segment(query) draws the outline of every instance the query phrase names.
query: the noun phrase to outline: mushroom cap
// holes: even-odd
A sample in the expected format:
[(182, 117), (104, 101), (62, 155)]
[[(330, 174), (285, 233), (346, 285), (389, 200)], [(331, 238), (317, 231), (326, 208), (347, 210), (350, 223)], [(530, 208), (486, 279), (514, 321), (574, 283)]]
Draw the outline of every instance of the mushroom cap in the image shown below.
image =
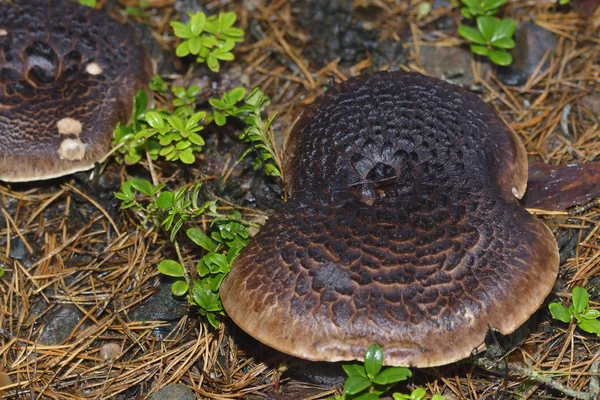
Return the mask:
[(52, 178), (91, 168), (95, 162), (104, 159), (110, 150), (113, 131), (118, 121), (125, 123), (130, 119), (135, 92), (147, 86), (152, 72), (151, 61), (148, 54), (135, 39), (132, 30), (101, 11), (79, 5), (75, 2), (59, 0), (15, 0), (11, 2), (0, 2), (0, 181), (26, 181)]
[(286, 149), (288, 162), (285, 169), (290, 196), (231, 266), (232, 270), (220, 286), (223, 305), (236, 324), (263, 343), (290, 355), (317, 361), (361, 360), (368, 345), (375, 343), (383, 347), (387, 365), (427, 367), (452, 363), (484, 348), (484, 339), (490, 327), (508, 335), (528, 319), (542, 303), (551, 290), (558, 271), (558, 249), (551, 231), (519, 205), (515, 197), (523, 194), (527, 179), (527, 161), (523, 145), (496, 113), (478, 97), (446, 82), (416, 74), (400, 72), (385, 72), (354, 77), (320, 95), (295, 124)]

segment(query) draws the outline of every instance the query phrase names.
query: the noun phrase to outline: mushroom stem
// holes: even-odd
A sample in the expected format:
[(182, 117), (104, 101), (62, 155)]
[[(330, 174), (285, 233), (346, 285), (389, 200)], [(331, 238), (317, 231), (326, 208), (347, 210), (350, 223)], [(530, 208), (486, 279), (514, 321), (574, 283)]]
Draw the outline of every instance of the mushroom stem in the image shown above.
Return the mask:
[(475, 361), (475, 364), (487, 370), (496, 371), (505, 371), (506, 368), (510, 371), (521, 376), (532, 379), (564, 394), (573, 398), (581, 400), (594, 400), (599, 398), (600, 392), (600, 381), (598, 375), (600, 367), (600, 353), (597, 353), (594, 358), (595, 359), (590, 368), (590, 378), (589, 391), (585, 392), (581, 392), (577, 390), (568, 388), (568, 387), (556, 381), (549, 376), (545, 375), (546, 372), (538, 371), (528, 367), (520, 363), (507, 363), (505, 368), (499, 368), (498, 363), (483, 357)]

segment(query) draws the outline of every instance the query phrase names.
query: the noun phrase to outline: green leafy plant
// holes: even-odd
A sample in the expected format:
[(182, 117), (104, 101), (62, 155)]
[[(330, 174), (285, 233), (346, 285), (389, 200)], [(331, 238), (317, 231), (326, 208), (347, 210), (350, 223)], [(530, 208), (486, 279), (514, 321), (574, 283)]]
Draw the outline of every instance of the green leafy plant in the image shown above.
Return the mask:
[(156, 93), (162, 95), (164, 95), (167, 90), (168, 90), (168, 86), (160, 75), (154, 75), (151, 79), (149, 86), (150, 90), (151, 90)]
[(197, 61), (201, 63), (206, 62), (207, 66), (214, 72), (218, 72), (220, 68), (219, 61), (230, 61), (234, 59), (232, 51), (237, 42), (242, 42), (244, 37), (244, 31), (233, 26), (237, 18), (236, 14), (232, 12), (220, 13), (216, 16), (207, 17), (203, 12), (198, 12), (193, 14), (189, 13), (190, 19), (187, 25), (177, 21), (171, 22), (175, 35), (180, 38), (185, 39), (176, 47), (176, 54), (180, 57), (184, 57), (190, 54), (196, 56)]
[[(193, 85), (188, 88), (176, 87), (171, 88), (174, 97), (172, 101), (173, 111), (157, 109), (147, 110), (147, 97), (144, 91), (138, 92), (135, 98), (131, 121), (129, 125), (118, 124), (113, 134), (113, 147), (118, 145), (118, 151), (127, 165), (137, 164), (146, 152), (153, 161), (162, 156), (169, 161), (181, 160), (185, 165), (195, 162), (195, 154), (201, 151), (204, 145), (204, 140), (199, 133), (208, 124), (213, 121), (219, 126), (225, 125), (228, 117), (234, 117), (241, 120), (245, 126), (240, 138), (251, 146), (238, 158), (241, 160), (254, 150), (255, 156), (255, 168), (262, 166), (267, 175), (281, 177), (281, 162), (277, 153), (270, 128), (276, 113), (263, 120), (262, 113), (270, 103), (270, 99), (257, 87), (246, 96), (246, 90), (239, 87), (223, 94), (222, 99), (212, 98), (208, 100), (213, 109), (210, 114), (205, 111), (196, 111), (196, 97), (199, 91), (198, 86)], [(155, 77), (151, 83), (153, 90), (163, 92), (168, 89), (161, 77)]]
[(150, 5), (149, 1), (145, 0), (140, 0), (138, 6), (129, 6), (125, 7), (125, 11), (127, 15), (141, 17), (144, 13), (146, 8)]
[(505, 49), (511, 49), (516, 45), (512, 37), (516, 28), (515, 21), (508, 19), (499, 20), (490, 16), (481, 16), (477, 18), (477, 28), (464, 25), (458, 26), (458, 33), (466, 39), (472, 42), (470, 47), (472, 52), (484, 56), (488, 56), (493, 63), (503, 66), (510, 65), (513, 60), (512, 55)]
[(379, 345), (373, 344), (365, 351), (364, 363), (345, 364), (342, 367), (348, 376), (344, 384), (344, 391), (342, 396), (336, 396), (334, 400), (378, 400), (380, 395), (387, 391), (397, 383), (406, 379), (412, 375), (411, 371), (407, 368), (401, 367), (392, 367), (382, 368), (384, 354), (382, 349)]
[[(407, 368), (401, 367), (391, 367), (383, 368), (383, 359), (384, 355), (383, 350), (379, 345), (373, 344), (367, 349), (364, 359), (364, 364), (358, 363), (350, 364), (346, 364), (342, 366), (348, 377), (344, 384), (344, 391), (342, 395), (335, 396), (332, 400), (378, 400), (382, 394), (390, 389), (399, 382), (405, 380), (412, 375), (411, 371)], [(421, 388), (417, 388), (410, 394), (393, 393), (394, 400), (423, 400), (427, 392)], [(433, 395), (432, 400), (444, 400), (443, 396), (437, 395)]]
[(117, 160), (122, 160), (129, 165), (135, 164), (141, 160), (143, 152), (147, 150), (156, 158), (160, 149), (158, 143), (152, 142), (148, 143), (147, 140), (135, 137), (145, 126), (144, 121), (148, 99), (145, 91), (139, 90), (134, 99), (134, 103), (131, 120), (131, 123), (127, 125), (122, 124), (119, 122), (113, 133), (113, 139), (112, 146), (117, 148), (116, 154), (121, 155)]
[(567, 323), (575, 321), (578, 327), (584, 331), (589, 333), (593, 333), (600, 336), (600, 322), (598, 319), (600, 316), (600, 311), (594, 309), (590, 309), (589, 304), (589, 295), (586, 289), (579, 287), (575, 287), (572, 292), (572, 305), (568, 308), (559, 303), (549, 303), (549, 309), (554, 319)]
[(507, 0), (462, 0), (464, 7), (461, 8), (461, 13), (465, 18), (470, 19), (480, 16), (491, 16), (496, 14), (501, 6), (506, 3)]
[[(194, 112), (195, 97), (199, 90), (198, 86), (192, 86), (187, 89), (176, 87), (171, 88), (175, 97), (173, 101), (174, 111), (170, 112), (166, 110), (147, 110), (147, 97), (144, 91), (138, 92), (134, 100), (134, 108), (130, 125), (118, 124), (113, 134), (113, 146), (119, 146), (119, 152), (123, 157), (126, 164), (130, 165), (138, 163), (146, 151), (152, 160), (156, 160), (160, 156), (169, 161), (181, 160), (184, 164), (192, 164), (195, 160), (195, 154), (201, 151), (205, 143), (199, 132), (204, 129), (205, 118), (208, 114), (204, 111)], [(162, 89), (161, 81), (155, 81), (155, 87)]]
[[(224, 314), (219, 292), (220, 284), (231, 268), (231, 264), (248, 242), (248, 226), (254, 226), (243, 220), (240, 212), (234, 211), (230, 214), (219, 214), (216, 200), (199, 201), (202, 182), (187, 188), (183, 188), (173, 191), (164, 190), (164, 184), (155, 186), (145, 179), (133, 178), (121, 185), (121, 191), (114, 194), (122, 202), (121, 209), (132, 208), (144, 216), (144, 224), (149, 221), (167, 231), (178, 256), (178, 260), (163, 259), (158, 265), (158, 269), (162, 274), (180, 279), (173, 283), (171, 290), (174, 295), (185, 296), (190, 304), (197, 306), (200, 314), (206, 316), (210, 324), (217, 328), (219, 323), (217, 317)], [(211, 218), (213, 230), (210, 236), (194, 226), (188, 228), (186, 232), (187, 238), (207, 252), (197, 263), (195, 271), (198, 279), (193, 279), (186, 267), (181, 253), (177, 235), (186, 222), (191, 223), (202, 215)], [(144, 195), (143, 200), (138, 200), (138, 195)]]
[[(264, 110), (270, 103), (270, 99), (257, 87), (244, 98), (245, 93), (244, 88), (236, 88), (224, 94), (221, 99), (212, 98), (208, 100), (214, 109), (213, 117), (216, 124), (222, 127), (227, 121), (227, 117), (236, 117), (244, 122), (245, 128), (240, 138), (251, 146), (239, 157), (239, 161), (251, 152), (255, 152), (254, 166), (257, 168), (262, 165), (266, 175), (281, 177), (281, 172), (279, 155), (275, 149), (273, 137), (271, 135), (270, 129), (276, 113), (264, 120), (261, 115)], [(238, 102), (244, 99), (244, 104), (238, 106)]]
[[(425, 399), (426, 394), (426, 390), (422, 388), (416, 388), (409, 394), (393, 393), (392, 397), (395, 400), (421, 400)], [(431, 398), (431, 400), (444, 400), (444, 397), (438, 394), (434, 394)]]

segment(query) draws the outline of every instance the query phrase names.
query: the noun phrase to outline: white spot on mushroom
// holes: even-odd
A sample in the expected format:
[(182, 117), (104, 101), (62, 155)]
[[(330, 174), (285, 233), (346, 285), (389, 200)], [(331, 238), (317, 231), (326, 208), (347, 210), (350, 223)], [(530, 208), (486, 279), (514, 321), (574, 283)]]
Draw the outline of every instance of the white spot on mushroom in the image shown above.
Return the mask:
[(57, 127), (59, 134), (63, 134), (68, 135), (68, 134), (79, 135), (82, 131), (82, 123), (78, 120), (71, 118), (67, 117), (63, 118), (57, 122)]
[(519, 198), (519, 192), (518, 190), (514, 185), (511, 189), (513, 195), (517, 198)]
[(9, 33), (8, 32), (6, 29), (0, 28), (0, 36), (5, 36)]
[(103, 71), (102, 67), (96, 63), (94, 62), (90, 62), (86, 67), (86, 72), (91, 75), (98, 75), (102, 73)]
[(59, 155), (60, 159), (71, 161), (75, 161), (80, 160), (85, 156), (85, 152), (86, 146), (79, 138), (75, 139), (67, 138), (62, 141), (58, 150)]

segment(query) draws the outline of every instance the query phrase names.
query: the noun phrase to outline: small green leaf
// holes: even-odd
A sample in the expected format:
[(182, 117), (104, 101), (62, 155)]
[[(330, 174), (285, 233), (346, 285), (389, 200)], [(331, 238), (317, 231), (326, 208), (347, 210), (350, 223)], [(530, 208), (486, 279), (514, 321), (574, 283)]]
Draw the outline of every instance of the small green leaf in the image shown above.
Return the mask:
[(187, 148), (179, 153), (179, 157), (182, 162), (186, 164), (193, 164), (195, 161), (195, 157), (191, 148)]
[(595, 319), (591, 320), (582, 320), (578, 322), (577, 326), (586, 332), (590, 333), (594, 333), (600, 336), (600, 321), (599, 321)]
[(210, 252), (216, 251), (218, 246), (213, 240), (202, 231), (196, 228), (191, 228), (186, 231), (187, 236), (191, 240), (197, 245), (205, 249)]
[(275, 165), (268, 163), (267, 162), (264, 166), (264, 170), (266, 174), (266, 175), (270, 176), (279, 177), (281, 176), (281, 174), (279, 170)]
[(346, 364), (341, 366), (349, 377), (362, 377), (367, 378), (367, 375), (363, 365), (361, 364)]
[(479, 31), (469, 26), (463, 25), (462, 25), (458, 27), (458, 31), (459, 35), (470, 41), (475, 43), (484, 45), (487, 43), (486, 41)]
[(173, 207), (173, 193), (168, 191), (164, 191), (166, 192), (163, 192), (157, 197), (156, 202), (157, 206), (162, 209), (165, 210), (169, 209)]
[(189, 26), (177, 21), (173, 21), (169, 24), (173, 27), (175, 35), (180, 38), (187, 39), (193, 36)]
[(380, 345), (374, 344), (369, 346), (365, 354), (364, 364), (365, 368), (368, 378), (373, 379), (380, 371), (382, 367), (384, 354), (382, 349)]
[(231, 104), (235, 104), (243, 99), (246, 93), (246, 89), (242, 87), (238, 87), (233, 89), (227, 93), (228, 100), (229, 100)]
[(573, 289), (572, 296), (572, 302), (574, 307), (575, 315), (581, 315), (585, 313), (589, 306), (589, 296), (587, 290), (578, 286)]
[(514, 40), (510, 38), (502, 38), (494, 40), (493, 38), (492, 42), (491, 42), (493, 46), (506, 49), (510, 49), (514, 48), (515, 44)]
[(571, 319), (571, 316), (569, 312), (566, 307), (565, 308), (562, 304), (556, 303), (550, 303), (548, 307), (550, 311), (553, 318), (566, 323), (570, 323)]
[(185, 57), (190, 54), (189, 41), (186, 40), (178, 45), (176, 49), (176, 55), (181, 58), (184, 57)]
[(130, 181), (132, 186), (137, 190), (143, 194), (149, 196), (153, 195), (153, 187), (151, 183), (147, 180), (139, 178), (132, 178)]
[(207, 313), (206, 317), (209, 322), (215, 329), (219, 328), (220, 323), (217, 319), (217, 315), (216, 314), (211, 312), (212, 313)]
[(214, 113), (214, 120), (218, 127), (219, 126), (224, 126), (226, 123), (226, 116), (222, 113), (218, 111), (215, 110)]
[(164, 122), (162, 117), (158, 112), (152, 111), (148, 111), (146, 114), (145, 119), (148, 124), (153, 128), (159, 130), (163, 129), (164, 125)]
[(171, 287), (171, 291), (173, 295), (177, 296), (181, 296), (185, 295), (188, 291), (189, 290), (189, 286), (187, 282), (182, 280), (173, 283)]
[(219, 20), (221, 29), (227, 28), (233, 26), (237, 18), (236, 14), (233, 12), (228, 12), (224, 13), (219, 14)]
[(160, 262), (158, 266), (158, 271), (163, 274), (174, 277), (185, 277), (185, 271), (183, 267), (177, 262), (173, 260), (168, 260), (168, 259)]
[(484, 3), (484, 7), (488, 10), (496, 9), (503, 5), (508, 0), (485, 0)]
[(581, 316), (582, 318), (587, 319), (597, 319), (599, 316), (600, 318), (600, 311), (594, 309), (590, 309)]
[(181, 132), (185, 130), (183, 123), (180, 118), (174, 115), (167, 116), (167, 120), (172, 127), (179, 132)]
[(461, 8), (460, 13), (467, 19), (472, 19), (474, 15), (472, 14), (468, 8), (464, 7), (465, 8)]
[(503, 19), (496, 24), (495, 29), (492, 36), (490, 40), (493, 42), (499, 39), (511, 39), (516, 29), (516, 24), (514, 20), (507, 19)]
[(426, 393), (426, 390), (422, 388), (418, 388), (414, 390), (413, 390), (410, 396), (410, 400), (421, 400), (425, 397)]
[(510, 65), (513, 61), (512, 55), (504, 50), (492, 50), (489, 55), (490, 58), (492, 62), (498, 65), (502, 66), (506, 66)]
[(202, 12), (196, 12), (195, 14), (191, 15), (190, 22), (189, 21), (190, 29), (192, 35), (197, 36), (201, 34), (204, 29), (205, 24), (206, 20), (206, 15)]
[(481, 55), (484, 56), (489, 56), (490, 51), (488, 47), (480, 45), (472, 44), (470, 47), (471, 51), (475, 54)]
[(361, 377), (349, 377), (344, 384), (344, 391), (346, 394), (353, 395), (359, 393), (367, 388), (371, 385), (371, 381), (367, 378)]
[(210, 70), (214, 72), (218, 72), (220, 67), (219, 64), (218, 60), (213, 53), (209, 53), (209, 54), (206, 61), (208, 66)]
[(355, 398), (353, 395), (352, 400), (378, 400), (381, 398), (380, 397), (375, 391), (372, 393), (367, 393), (361, 394), (356, 397)]
[(434, 394), (431, 399), (432, 400), (445, 400), (444, 396), (438, 394)]
[(407, 368), (401, 367), (388, 367), (382, 371), (376, 376), (373, 378), (373, 382), (382, 385), (386, 385), (394, 383), (405, 380), (412, 375), (411, 371)]
[(494, 17), (488, 16), (481, 16), (476, 19), (479, 31), (486, 42), (491, 40), (495, 33), (498, 25), (498, 21)]
[(188, 39), (188, 42), (189, 52), (194, 55), (196, 55), (200, 52), (201, 48), (201, 42), (200, 38), (195, 37)]
[(78, 0), (78, 3), (81, 5), (93, 8), (95, 8), (97, 4), (97, 1), (95, 0)]

